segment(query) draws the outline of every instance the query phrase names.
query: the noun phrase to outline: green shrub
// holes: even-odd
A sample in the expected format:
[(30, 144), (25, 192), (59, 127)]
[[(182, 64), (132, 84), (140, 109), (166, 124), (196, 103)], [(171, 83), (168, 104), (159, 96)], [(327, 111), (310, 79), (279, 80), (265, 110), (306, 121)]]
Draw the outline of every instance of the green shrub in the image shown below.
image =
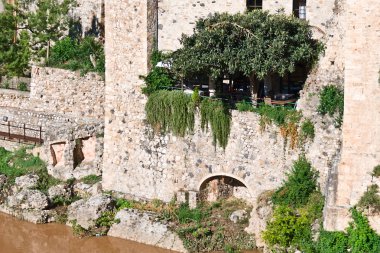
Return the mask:
[(142, 92), (146, 95), (150, 95), (155, 92), (161, 90), (167, 90), (174, 86), (175, 84), (175, 80), (174, 78), (168, 69), (160, 67), (153, 67), (153, 69), (149, 72), (147, 76), (140, 76), (140, 78), (144, 81), (146, 86), (142, 88)]
[(376, 212), (380, 211), (380, 197), (378, 193), (379, 193), (379, 186), (374, 184), (370, 186), (361, 198), (358, 203), (358, 207), (362, 209), (374, 209), (372, 210)]
[(28, 87), (26, 83), (25, 82), (21, 82), (20, 84), (19, 82), (18, 89), (21, 91), (27, 91), (28, 89)]
[(145, 109), (147, 116), (147, 121), (153, 128), (157, 132), (164, 134), (168, 132), (172, 132), (175, 135), (183, 137), (188, 133), (192, 133), (194, 126), (194, 105), (191, 96), (187, 95), (181, 91), (166, 91), (162, 90), (154, 93), (149, 96)]
[(351, 210), (353, 220), (350, 224), (347, 230), (348, 236), (348, 244), (350, 249), (350, 252), (355, 253), (376, 253), (380, 252), (380, 236), (376, 234), (376, 233), (370, 226), (368, 220), (362, 213), (355, 209)]
[(209, 215), (208, 214), (208, 213), (199, 208), (191, 209), (189, 208), (188, 204), (181, 204), (179, 208), (177, 209), (176, 214), (178, 218), (179, 223), (183, 223), (181, 224), (192, 222), (200, 222)]
[[(105, 63), (104, 46), (93, 37), (87, 37), (79, 41), (67, 37), (62, 40), (58, 41), (51, 49), (51, 55), (47, 64), (48, 66), (61, 68), (73, 70), (73, 71), (80, 70), (82, 74), (92, 71), (100, 74), (104, 74), (105, 70)], [(91, 56), (94, 62), (94, 64), (91, 60)]]
[(314, 125), (310, 119), (307, 119), (302, 123), (301, 128), (301, 135), (302, 139), (306, 139), (308, 138), (312, 140), (314, 139), (315, 135), (315, 130)]
[(213, 142), (215, 146), (218, 145), (224, 149), (225, 149), (228, 143), (228, 139), (230, 134), (231, 126), (231, 115), (229, 109), (226, 104), (219, 100), (207, 99), (203, 99), (200, 106), (201, 120), (201, 127), (203, 131), (207, 130), (210, 124), (212, 132), (213, 138)]
[(95, 225), (98, 227), (108, 227), (108, 228), (112, 226), (116, 222), (115, 219), (115, 212), (111, 211), (104, 211), (99, 218), (95, 221)]
[(275, 205), (286, 205), (294, 207), (299, 207), (305, 205), (308, 201), (311, 194), (317, 190), (317, 184), (318, 172), (314, 170), (311, 166), (310, 162), (304, 156), (300, 156), (298, 160), (294, 162), (292, 169), (287, 175), (287, 179), (279, 189), (272, 195), (272, 200)]
[(87, 184), (92, 185), (101, 181), (102, 177), (101, 176), (93, 175), (89, 175), (85, 177), (82, 180), (83, 183)]
[(322, 253), (344, 253), (348, 252), (348, 238), (346, 233), (342, 232), (330, 232), (322, 230), (320, 233), (319, 239), (316, 245), (317, 252)]
[(292, 108), (285, 107), (279, 106), (274, 106), (262, 104), (260, 104), (260, 106), (254, 111), (257, 112), (262, 118), (262, 122), (263, 120), (266, 124), (270, 124), (273, 123), (278, 126), (282, 126), (288, 123), (297, 123), (299, 122), (301, 118), (301, 114)]
[(130, 208), (134, 208), (134, 203), (131, 201), (124, 199), (117, 199), (116, 202), (116, 209), (119, 210)]
[(380, 165), (378, 165), (374, 167), (372, 175), (375, 177), (380, 177)]
[(344, 105), (344, 95), (343, 91), (336, 86), (334, 85), (329, 85), (324, 87), (319, 96), (320, 98), (320, 103), (317, 110), (320, 114), (325, 115), (327, 114), (332, 117), (335, 117), (335, 123), (337, 127), (340, 127), (342, 123), (343, 119)]
[(305, 213), (299, 214), (291, 208), (286, 206), (279, 206), (275, 209), (272, 220), (267, 224), (267, 228), (263, 233), (263, 238), (268, 245), (273, 246), (278, 246), (282, 248), (287, 248), (291, 246), (297, 246), (301, 245), (305, 241), (311, 241), (311, 222)]
[(251, 112), (254, 111), (254, 107), (253, 107), (252, 103), (249, 102), (245, 100), (243, 100), (241, 101), (236, 103), (235, 105), (238, 111), (243, 112), (247, 112), (247, 111)]

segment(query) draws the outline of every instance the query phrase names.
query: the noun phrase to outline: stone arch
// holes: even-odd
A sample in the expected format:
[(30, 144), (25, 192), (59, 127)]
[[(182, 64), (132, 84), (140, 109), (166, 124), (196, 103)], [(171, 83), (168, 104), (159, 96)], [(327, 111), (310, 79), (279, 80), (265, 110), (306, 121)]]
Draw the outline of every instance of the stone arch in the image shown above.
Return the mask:
[[(249, 202), (253, 202), (253, 193), (249, 186), (245, 181), (245, 180), (239, 177), (229, 173), (214, 173), (203, 177), (200, 181), (197, 186), (197, 190), (200, 194), (200, 197), (207, 198), (208, 201), (213, 201), (217, 200), (219, 196), (223, 196), (223, 194), (229, 194), (236, 197), (244, 199)], [(221, 182), (223, 180), (223, 184), (228, 187), (224, 189), (229, 192), (219, 192), (220, 189), (213, 188), (217, 191), (214, 192), (214, 196), (208, 192), (208, 196), (201, 196), (204, 192), (209, 186), (214, 184), (214, 188), (219, 185), (215, 185)]]

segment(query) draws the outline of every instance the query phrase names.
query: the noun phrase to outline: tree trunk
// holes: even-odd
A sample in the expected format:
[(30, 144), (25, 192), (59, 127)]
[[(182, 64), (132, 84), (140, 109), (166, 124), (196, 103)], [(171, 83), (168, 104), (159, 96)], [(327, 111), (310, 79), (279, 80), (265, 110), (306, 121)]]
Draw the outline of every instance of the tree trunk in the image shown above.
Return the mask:
[(254, 73), (252, 73), (249, 77), (250, 83), (250, 87), (252, 103), (255, 104), (253, 105), (257, 104), (258, 89), (258, 85), (259, 85), (258, 81)]

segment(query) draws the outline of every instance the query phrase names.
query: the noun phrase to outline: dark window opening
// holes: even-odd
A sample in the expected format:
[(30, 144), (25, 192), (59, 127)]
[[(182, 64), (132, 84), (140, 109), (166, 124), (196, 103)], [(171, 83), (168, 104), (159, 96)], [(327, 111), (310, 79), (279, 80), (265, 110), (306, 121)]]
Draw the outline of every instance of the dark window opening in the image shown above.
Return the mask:
[(247, 0), (247, 9), (249, 10), (262, 9), (263, 0)]
[(301, 19), (306, 19), (306, 0), (293, 0), (293, 12), (295, 16)]

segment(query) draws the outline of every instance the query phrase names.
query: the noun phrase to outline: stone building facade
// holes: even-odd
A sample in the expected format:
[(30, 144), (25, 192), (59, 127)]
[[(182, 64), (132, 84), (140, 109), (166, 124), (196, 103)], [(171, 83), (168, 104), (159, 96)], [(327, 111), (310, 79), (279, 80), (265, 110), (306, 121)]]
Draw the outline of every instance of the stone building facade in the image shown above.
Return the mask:
[[(248, 190), (248, 198), (254, 206), (260, 194), (279, 186), (297, 156), (303, 152), (320, 173), (319, 183), (327, 198), (327, 207), (325, 213), (325, 229), (342, 229), (347, 225), (349, 208), (355, 205), (371, 181), (370, 173), (374, 166), (380, 163), (380, 140), (378, 136), (380, 117), (378, 107), (380, 55), (377, 48), (380, 38), (379, 32), (380, 8), (377, 0), (361, 3), (348, 0), (322, 0), (305, 2), (306, 16), (313, 28), (314, 35), (322, 39), (327, 47), (324, 55), (309, 77), (298, 106), (306, 117), (311, 119), (316, 127), (316, 137), (313, 142), (306, 143), (303, 150), (290, 148), (280, 135), (277, 127), (268, 127), (263, 133), (260, 129), (259, 118), (256, 114), (233, 112), (230, 142), (225, 150), (213, 147), (211, 134), (200, 130), (198, 116), (194, 133), (183, 138), (170, 135), (154, 135), (151, 128), (146, 124), (144, 107), (148, 98), (140, 92), (144, 82), (138, 77), (149, 72), (148, 60), (156, 41), (160, 50), (174, 50), (180, 46), (178, 39), (182, 33), (190, 34), (197, 19), (218, 11), (241, 12), (247, 9), (247, 1), (191, 0), (182, 1), (160, 0), (117, 0), (95, 1), (79, 1), (92, 16), (105, 13), (105, 23), (106, 83), (93, 74), (82, 76), (68, 71), (45, 68), (33, 68), (31, 93), (0, 91), (0, 113), (18, 120), (28, 118), (30, 124), (45, 125), (50, 128), (45, 139), (44, 153), (48, 155), (50, 173), (60, 178), (81, 177), (90, 173), (103, 175), (103, 188), (139, 199), (159, 199), (167, 201), (186, 192), (193, 198), (206, 180), (219, 176), (234, 178), (244, 184)], [(315, 109), (318, 103), (317, 93), (324, 86), (332, 83), (343, 86), (346, 94), (343, 133), (333, 126), (332, 121), (318, 115)], [(296, 9), (292, 1), (263, 0), (262, 8), (273, 13), (282, 12), (290, 14)], [(259, 234), (261, 227), (251, 221), (250, 231)], [(72, 156), (80, 147), (82, 154), (79, 164)], [(376, 216), (371, 220), (376, 227)]]
[[(246, 11), (250, 4), (257, 1), (237, 0), (188, 0), (184, 1), (158, 0), (158, 32), (157, 36), (158, 48), (165, 51), (171, 51), (179, 48), (180, 44), (179, 40), (183, 34), (192, 34), (196, 20), (200, 18), (204, 18), (216, 12), (222, 13), (223, 12), (234, 13)], [(262, 0), (261, 9), (273, 13), (284, 13), (290, 15), (298, 11), (303, 2), (305, 2), (306, 19), (315, 27), (315, 32), (318, 37), (322, 37), (328, 26), (329, 22), (332, 18), (336, 0), (301, 1), (285, 0), (281, 1), (275, 0)]]
[[(178, 39), (182, 32), (191, 33), (195, 20), (217, 10), (235, 12), (244, 10), (246, 3), (241, 1), (184, 1), (179, 3), (163, 0), (157, 2), (132, 0), (120, 2), (110, 0), (106, 5), (106, 35), (106, 51), (107, 63), (105, 103), (105, 143), (103, 185), (105, 189), (117, 191), (136, 198), (147, 199), (157, 198), (168, 202), (177, 193), (183, 191), (197, 192), (204, 181), (213, 176), (223, 175), (235, 178), (247, 185), (253, 203), (262, 192), (278, 187), (299, 151), (291, 151), (278, 140), (278, 129), (272, 129), (260, 136), (258, 126), (258, 119), (251, 115), (233, 113), (232, 137), (225, 151), (213, 148), (210, 136), (196, 129), (194, 134), (183, 138), (171, 136), (153, 136), (151, 130), (145, 123), (144, 106), (147, 98), (141, 93), (142, 82), (137, 76), (147, 73), (148, 49), (152, 47), (153, 25), (157, 24), (159, 49), (172, 50), (179, 46)], [(349, 1), (306, 1), (306, 16), (318, 37), (322, 38), (328, 47), (318, 66), (309, 77), (304, 94), (299, 102), (305, 116), (312, 118), (320, 132), (316, 140), (305, 151), (312, 164), (321, 173), (320, 184), (328, 199), (325, 223), (327, 229), (343, 229), (347, 224), (347, 210), (357, 202), (369, 183), (371, 168), (378, 163), (377, 110), (369, 110), (364, 114), (362, 104), (376, 105), (376, 101), (370, 99), (368, 94), (377, 95), (378, 82), (379, 56), (375, 48), (378, 43), (378, 4), (374, 2), (370, 9), (364, 5), (360, 12), (354, 11), (354, 4)], [(347, 94), (344, 119), (342, 160), (339, 166), (342, 133), (316, 114), (315, 108), (319, 98), (313, 94), (329, 83), (344, 85)], [(289, 14), (293, 9), (290, 4), (273, 2), (264, 1), (263, 8), (272, 12), (283, 11)], [(158, 11), (158, 22), (150, 10), (157, 4)], [(368, 118), (372, 119), (371, 131), (358, 125), (368, 125)], [(357, 25), (352, 25), (356, 19), (363, 20)], [(364, 58), (368, 59), (372, 64), (357, 64), (361, 62), (367, 63)], [(361, 73), (365, 73), (366, 78), (361, 79)]]

